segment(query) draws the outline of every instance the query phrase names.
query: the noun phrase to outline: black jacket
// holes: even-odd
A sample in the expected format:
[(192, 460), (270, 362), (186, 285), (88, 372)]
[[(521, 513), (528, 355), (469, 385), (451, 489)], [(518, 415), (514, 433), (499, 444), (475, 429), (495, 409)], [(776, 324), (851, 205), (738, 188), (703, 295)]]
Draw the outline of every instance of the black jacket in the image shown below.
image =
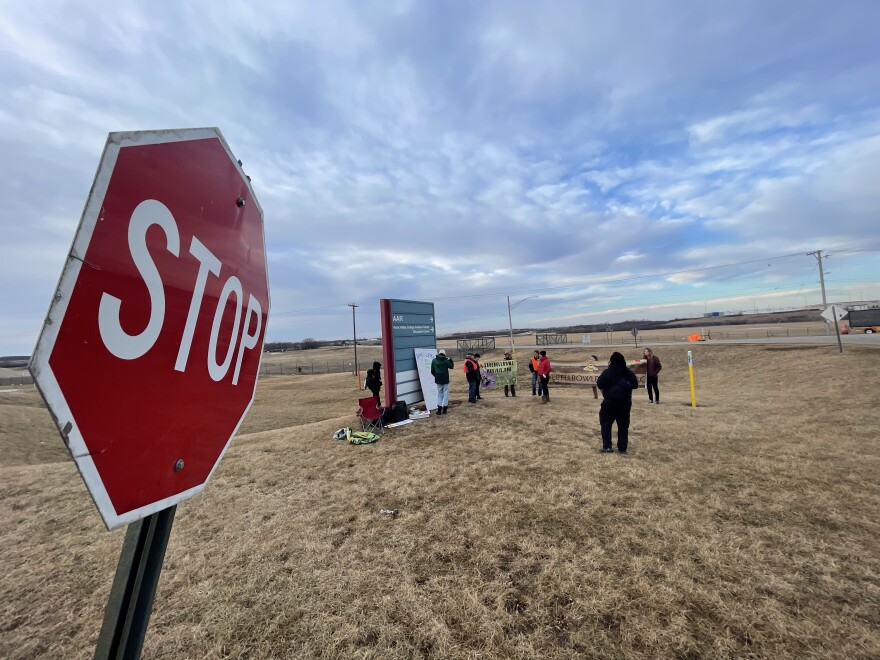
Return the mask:
[(365, 383), (367, 389), (371, 391), (374, 395), (378, 396), (382, 385), (381, 379), (374, 374), (371, 374), (367, 376)]
[(635, 374), (628, 368), (624, 366), (612, 365), (607, 368), (599, 377), (597, 381), (597, 387), (602, 390), (604, 399), (620, 403), (631, 402), (632, 398), (632, 391), (638, 388), (638, 380)]

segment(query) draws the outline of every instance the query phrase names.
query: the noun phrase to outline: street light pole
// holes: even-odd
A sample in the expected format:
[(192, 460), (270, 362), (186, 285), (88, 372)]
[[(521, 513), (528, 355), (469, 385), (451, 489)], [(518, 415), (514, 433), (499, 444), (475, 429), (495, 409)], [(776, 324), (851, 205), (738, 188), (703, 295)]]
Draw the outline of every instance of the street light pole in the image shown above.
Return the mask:
[(357, 352), (357, 338), (356, 327), (355, 310), (359, 305), (355, 303), (348, 304), (352, 309), (353, 331), (354, 350), (355, 370), (357, 378), (358, 385), (360, 388), (360, 375), (358, 359)]
[(515, 349), (513, 337), (512, 323), (512, 319), (511, 310), (525, 301), (531, 299), (539, 297), (536, 295), (534, 296), (530, 296), (521, 300), (520, 300), (512, 305), (510, 303), (510, 298), (511, 297), (507, 296), (508, 313), (509, 321), (509, 326), (510, 340), (511, 352), (514, 352)]
[[(825, 285), (824, 274), (824, 270), (822, 260), (822, 250), (817, 250), (806, 254), (815, 256), (818, 262), (822, 300), (823, 310), (827, 308), (827, 302)], [(825, 322), (825, 333), (828, 334), (830, 329), (827, 319)]]

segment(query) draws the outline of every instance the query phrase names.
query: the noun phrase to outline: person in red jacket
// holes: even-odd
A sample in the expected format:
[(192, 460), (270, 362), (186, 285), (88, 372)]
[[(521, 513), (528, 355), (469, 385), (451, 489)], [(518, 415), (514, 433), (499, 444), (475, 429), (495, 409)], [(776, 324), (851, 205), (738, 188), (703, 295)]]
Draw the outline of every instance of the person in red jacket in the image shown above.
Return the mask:
[(653, 403), (660, 404), (660, 397), (658, 383), (658, 376), (659, 372), (662, 368), (659, 358), (655, 356), (650, 348), (644, 348), (644, 357), (646, 361), (646, 387), (649, 399), (649, 403)]
[(474, 358), (473, 354), (468, 353), (464, 362), (464, 371), (468, 385), (469, 392), (468, 399), (468, 403), (477, 403), (477, 386), (480, 377), (480, 373), (478, 365)]
[(549, 403), (549, 376), (552, 370), (550, 362), (546, 355), (546, 351), (541, 350), (540, 353), (540, 357), (538, 365), (538, 373), (540, 380), (540, 385), (543, 391), (541, 401), (543, 403)]
[(539, 351), (535, 350), (532, 358), (529, 360), (528, 367), (531, 373), (532, 395), (534, 396), (544, 394), (540, 388), (538, 368), (540, 357)]

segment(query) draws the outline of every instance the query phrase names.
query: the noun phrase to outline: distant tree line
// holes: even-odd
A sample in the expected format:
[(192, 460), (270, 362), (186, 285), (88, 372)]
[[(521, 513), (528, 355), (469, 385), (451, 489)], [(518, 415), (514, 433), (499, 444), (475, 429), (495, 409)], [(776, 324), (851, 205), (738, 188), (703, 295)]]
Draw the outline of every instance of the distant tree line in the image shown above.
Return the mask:
[[(739, 325), (778, 322), (820, 321), (819, 311), (806, 309), (795, 311), (760, 313), (756, 315), (742, 312), (732, 313), (717, 317), (691, 318), (677, 318), (662, 321), (641, 319), (626, 320), (608, 324), (600, 323), (540, 328), (515, 328), (514, 333), (529, 332), (533, 333), (578, 334), (605, 333), (607, 325), (611, 325), (614, 332), (628, 332), (633, 328), (637, 328), (641, 331), (662, 329), (674, 327), (684, 321), (690, 321), (692, 325)], [(306, 338), (299, 342), (270, 342), (265, 345), (265, 350), (271, 352), (305, 350), (322, 347), (351, 345), (351, 340), (320, 340), (313, 338)], [(443, 334), (444, 339), (474, 339), (482, 337), (506, 335), (507, 330), (493, 329)], [(380, 345), (381, 339), (358, 339), (358, 344)]]
[[(264, 346), (264, 351), (269, 352), (277, 352), (296, 351), (327, 347), (331, 347), (348, 346), (352, 344), (352, 340), (320, 340), (308, 337), (298, 342), (267, 342)], [(358, 344), (379, 343), (378, 340), (370, 340), (364, 338), (358, 340)]]

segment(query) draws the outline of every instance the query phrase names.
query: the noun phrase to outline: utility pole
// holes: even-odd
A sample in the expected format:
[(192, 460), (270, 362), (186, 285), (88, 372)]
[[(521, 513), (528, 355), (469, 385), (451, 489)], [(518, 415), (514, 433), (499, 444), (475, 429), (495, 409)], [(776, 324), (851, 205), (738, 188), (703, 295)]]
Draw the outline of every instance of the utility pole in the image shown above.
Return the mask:
[(512, 319), (510, 301), (510, 296), (507, 296), (507, 300), (509, 323), (509, 327), (510, 347), (512, 354), (514, 350), (513, 332), (512, 329)]
[(352, 308), (353, 331), (354, 349), (355, 370), (357, 378), (358, 386), (360, 389), (360, 375), (357, 352), (357, 338), (356, 327), (355, 310), (359, 305), (355, 303), (351, 303), (347, 305)]
[(511, 310), (527, 300), (533, 299), (539, 297), (536, 295), (530, 296), (518, 301), (512, 305), (510, 303), (510, 298), (508, 295), (507, 298), (509, 324), (510, 340), (511, 352), (515, 352), (515, 348), (514, 343), (512, 327), (512, 319)]
[[(817, 250), (806, 254), (816, 257), (818, 264), (819, 273), (822, 298), (823, 312), (827, 307), (827, 302), (825, 285), (824, 274), (824, 270), (822, 260), (822, 250)], [(825, 330), (826, 334), (829, 334), (829, 325), (828, 321), (825, 321)]]

